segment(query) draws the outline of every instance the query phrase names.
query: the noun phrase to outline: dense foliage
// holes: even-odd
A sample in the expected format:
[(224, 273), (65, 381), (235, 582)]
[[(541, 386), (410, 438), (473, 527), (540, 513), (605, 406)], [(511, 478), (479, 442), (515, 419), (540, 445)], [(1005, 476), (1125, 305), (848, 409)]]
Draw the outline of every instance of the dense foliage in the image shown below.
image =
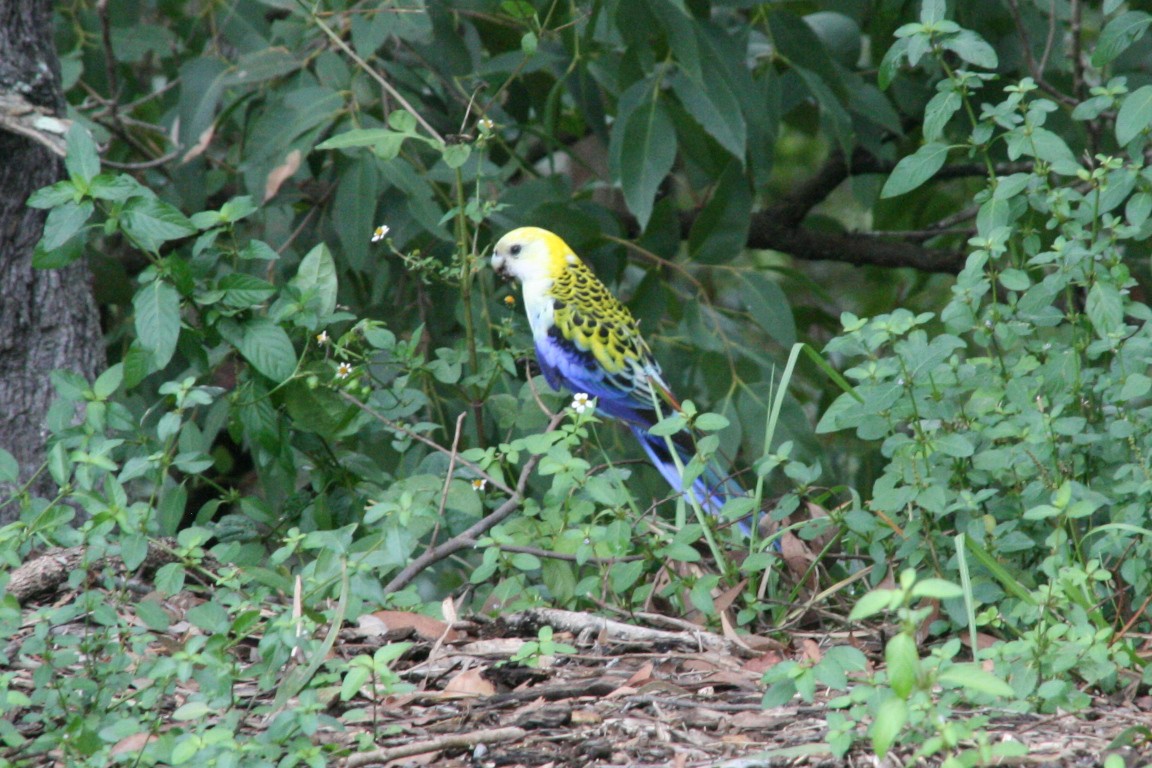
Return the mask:
[[(12, 567), (44, 544), (86, 546), (86, 563), (116, 554), (133, 571), (159, 536), (175, 536), (177, 558), (154, 575), (162, 597), (213, 573), (211, 598), (186, 615), (198, 631), (176, 655), (132, 664), (117, 648), (141, 651), (170, 617), (156, 600), (141, 602), (132, 626), (101, 601), (104, 585), (75, 580), (76, 602), (37, 609), (46, 623), (13, 654), (45, 658), (32, 697), (9, 690), (0, 707), (45, 722), (40, 748), (103, 765), (116, 741), (139, 731), (157, 734), (139, 753), (148, 764), (245, 754), (245, 763), (326, 759), (308, 737), (327, 716), (316, 691), (345, 679), (346, 701), (368, 675), (389, 687), (388, 656), (279, 673), (297, 646), (322, 662), (327, 638), (302, 631), (387, 606), (431, 611), (449, 593), (473, 611), (502, 611), (536, 604), (669, 610), (717, 625), (723, 609), (745, 630), (767, 632), (812, 618), (794, 607), (811, 599), (841, 621), (896, 617), (886, 668), (839, 700), (828, 742), (845, 752), (867, 724), (879, 755), (911, 728), (931, 752), (948, 753), (980, 723), (955, 730), (951, 708), (966, 697), (1047, 709), (1084, 706), (1084, 684), (1112, 691), (1145, 674), (1130, 632), (1148, 629), (1152, 429), (1147, 255), (1152, 222), (1150, 15), (1107, 2), (1103, 11), (1072, 5), (844, 3), (787, 5), (656, 0), (561, 5), (524, 1), (313, 6), (269, 3), (61, 5), (59, 39), (76, 126), (69, 135), (68, 178), (29, 201), (50, 211), (36, 264), (47, 269), (86, 257), (96, 271), (112, 366), (94, 383), (60, 372), (45, 469), (62, 487), (58, 499), (18, 498), (22, 521), (0, 530), (0, 556)], [(531, 223), (559, 231), (633, 309), (678, 393), (705, 452), (730, 463), (754, 497), (731, 505), (729, 519), (766, 504), (766, 538), (743, 542), (729, 520), (710, 521), (668, 492), (621, 433), (531, 377), (529, 337), (515, 296), (485, 269), (486, 247), (508, 227)], [(767, 704), (847, 683), (865, 665), (859, 651), (843, 649), (816, 665), (786, 662), (768, 673)], [(303, 703), (275, 715), (261, 740), (241, 740), (235, 677)], [(161, 733), (160, 697), (193, 676), (200, 692)], [(846, 393), (825, 367), (797, 363), (796, 341), (812, 342), (854, 386)], [(259, 662), (240, 670), (231, 649), (259, 626)], [(82, 615), (96, 628), (83, 639), (50, 636), (47, 627)], [(957, 661), (990, 638), (995, 674)], [(5, 634), (19, 627), (22, 614), (9, 596), (0, 615)], [(294, 619), (287, 601), (299, 575), (306, 615)], [(79, 680), (55, 671), (111, 655)], [(15, 748), (22, 738), (5, 718), (0, 735)], [(959, 634), (957, 639), (923, 650), (918, 639)], [(807, 263), (838, 258), (867, 267)]]

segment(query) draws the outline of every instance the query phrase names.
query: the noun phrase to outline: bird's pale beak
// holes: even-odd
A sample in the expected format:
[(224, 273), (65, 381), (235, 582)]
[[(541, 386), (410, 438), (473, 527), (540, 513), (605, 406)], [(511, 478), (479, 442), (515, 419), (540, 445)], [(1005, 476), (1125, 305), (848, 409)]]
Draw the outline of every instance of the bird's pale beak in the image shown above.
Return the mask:
[(491, 265), (495, 273), (502, 278), (506, 279), (510, 278), (505, 269), (505, 259), (503, 255), (496, 253), (495, 252), (491, 258)]

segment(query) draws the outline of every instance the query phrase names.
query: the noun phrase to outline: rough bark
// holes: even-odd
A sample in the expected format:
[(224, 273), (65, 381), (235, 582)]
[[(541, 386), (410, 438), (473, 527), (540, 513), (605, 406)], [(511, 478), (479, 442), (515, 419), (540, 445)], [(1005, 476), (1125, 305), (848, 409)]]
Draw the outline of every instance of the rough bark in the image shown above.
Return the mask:
[[(0, 126), (0, 446), (17, 457), (25, 481), (44, 463), (47, 433), (43, 419), (55, 395), (48, 376), (53, 369), (68, 368), (90, 378), (104, 365), (104, 352), (88, 268), (82, 261), (60, 270), (33, 270), (32, 251), (42, 232), (44, 212), (27, 208), (24, 203), (32, 192), (62, 178), (63, 162), (43, 143)], [(48, 0), (0, 0), (0, 94), (62, 116), (64, 107), (59, 78), (59, 66), (52, 39), (52, 6)], [(41, 473), (29, 488), (36, 495), (51, 495), (55, 489), (47, 473)], [(0, 523), (9, 522), (19, 514), (14, 504), (0, 506)], [(9, 498), (12, 488), (0, 485), (0, 504)]]

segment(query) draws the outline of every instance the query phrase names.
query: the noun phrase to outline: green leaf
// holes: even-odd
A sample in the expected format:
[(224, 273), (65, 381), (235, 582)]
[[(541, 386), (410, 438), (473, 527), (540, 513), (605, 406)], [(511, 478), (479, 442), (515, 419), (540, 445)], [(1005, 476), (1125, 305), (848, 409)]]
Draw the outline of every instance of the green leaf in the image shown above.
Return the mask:
[(974, 692), (1001, 697), (1010, 698), (1015, 696), (1015, 692), (1009, 684), (995, 675), (985, 670), (980, 664), (972, 663), (957, 663), (946, 666), (937, 677), (937, 681), (942, 685), (961, 688)]
[(1107, 283), (1097, 282), (1090, 288), (1086, 301), (1086, 312), (1098, 335), (1104, 337), (1119, 329), (1123, 321), (1123, 306), (1121, 296), (1115, 286)]
[(689, 253), (694, 261), (711, 264), (729, 263), (744, 251), (751, 222), (753, 195), (741, 165), (735, 161), (731, 161), (718, 180), (708, 201), (694, 220), (688, 242)]
[(133, 305), (135, 312), (135, 326), (138, 340), (141, 346), (152, 354), (153, 370), (163, 369), (171, 359), (175, 351), (181, 324), (179, 295), (173, 286), (161, 280), (155, 280), (139, 290), (133, 298)]
[(932, 142), (920, 147), (915, 153), (900, 160), (886, 182), (881, 192), (881, 198), (894, 197), (915, 190), (927, 181), (944, 165), (949, 149), (948, 145)]
[(75, 185), (70, 181), (61, 181), (36, 191), (30, 196), (26, 203), (28, 207), (39, 209), (48, 209), (56, 207), (68, 202), (75, 202), (78, 196), (78, 191)]
[(37, 247), (47, 252), (53, 251), (59, 248), (80, 231), (94, 212), (94, 206), (92, 202), (86, 200), (80, 203), (66, 202), (50, 210), (45, 222), (43, 235)]
[(124, 384), (126, 389), (131, 389), (138, 385), (153, 369), (153, 355), (141, 345), (139, 341), (133, 341), (124, 355), (122, 361), (124, 373)]
[(933, 142), (942, 137), (944, 128), (951, 118), (962, 106), (962, 100), (959, 94), (953, 90), (947, 90), (936, 94), (925, 107), (922, 131), (924, 139), (929, 142)]
[(910, 594), (916, 598), (950, 599), (961, 597), (963, 593), (961, 587), (944, 579), (936, 578), (927, 578), (916, 582)]
[(1152, 23), (1152, 16), (1142, 11), (1128, 11), (1110, 20), (1100, 33), (1091, 57), (1092, 65), (1097, 68), (1102, 68), (1120, 55), (1141, 37)]
[(107, 399), (116, 392), (123, 380), (124, 376), (124, 367), (122, 362), (111, 366), (98, 377), (92, 386), (92, 390), (97, 399), (103, 400)]
[[(374, 147), (382, 142), (391, 141), (397, 137), (396, 132), (388, 129), (355, 129), (334, 136), (315, 146), (317, 150), (327, 150), (352, 147)], [(401, 135), (400, 142), (406, 137)]]
[(155, 197), (136, 197), (126, 203), (120, 218), (120, 225), (125, 234), (134, 239), (142, 249), (155, 253), (164, 242), (197, 234), (198, 230), (186, 216), (173, 206)]
[(162, 536), (174, 536), (179, 530), (183, 519), (188, 498), (187, 488), (182, 484), (169, 486), (165, 488), (156, 509), (156, 522)]
[(294, 372), (297, 362), (296, 352), (288, 335), (281, 327), (264, 317), (253, 317), (242, 326), (232, 321), (222, 321), (218, 327), (222, 337), (238, 349), (240, 353), (256, 370), (276, 383), (280, 383), (288, 379)]
[(468, 160), (471, 155), (471, 146), (467, 144), (459, 143), (446, 145), (443, 150), (442, 155), (446, 165), (452, 169), (457, 169), (463, 166)]
[(768, 19), (771, 36), (781, 55), (795, 68), (805, 70), (815, 76), (840, 101), (847, 100), (847, 89), (840, 71), (824, 44), (813, 28), (802, 19), (791, 12), (780, 10), (772, 10), (769, 14)]
[(796, 329), (791, 307), (786, 295), (778, 283), (761, 274), (746, 272), (744, 276), (744, 289), (741, 293), (744, 302), (753, 320), (774, 339), (784, 347), (789, 348), (796, 342)]
[(19, 482), (19, 464), (10, 452), (0, 447), (0, 483), (4, 483), (15, 484)]
[(327, 439), (334, 439), (342, 436), (360, 411), (341, 397), (339, 393), (332, 389), (324, 386), (312, 387), (301, 381), (288, 382), (283, 391), (285, 406), (295, 426), (306, 431), (313, 432)]
[(910, 635), (902, 632), (889, 639), (885, 649), (885, 659), (889, 682), (893, 692), (902, 699), (907, 699), (917, 683), (920, 666), (920, 661), (915, 641)]
[(1140, 133), (1149, 129), (1152, 124), (1152, 85), (1144, 85), (1127, 96), (1120, 107), (1116, 120), (1116, 137), (1119, 144), (1126, 145)]
[(251, 240), (239, 251), (239, 258), (246, 260), (257, 260), (274, 261), (279, 259), (279, 255), (271, 246), (264, 242), (259, 240)]
[(877, 84), (881, 90), (886, 90), (896, 75), (902, 63), (906, 60), (910, 42), (907, 38), (896, 40), (886, 53), (881, 62), (877, 75)]
[(65, 165), (72, 180), (86, 190), (91, 180), (99, 174), (100, 164), (97, 148), (88, 129), (79, 122), (73, 122), (66, 135), (67, 154), (65, 160)]
[(873, 751), (882, 761), (898, 738), (908, 718), (907, 703), (901, 698), (888, 698), (880, 704), (873, 721), (869, 729)]
[(994, 71), (998, 66), (998, 58), (994, 48), (976, 33), (970, 30), (964, 29), (951, 36), (944, 38), (941, 42), (942, 47), (953, 52), (962, 59), (973, 65)]
[(335, 264), (331, 253), (325, 244), (320, 243), (309, 251), (301, 262), (296, 274), (291, 283), (314, 309), (320, 317), (324, 318), (332, 314), (336, 309), (338, 287)]
[(647, 226), (658, 190), (672, 167), (676, 154), (676, 141), (674, 125), (660, 99), (660, 92), (652, 79), (635, 83), (620, 99), (622, 111), (625, 105), (631, 108), (619, 115), (610, 137), (610, 156), (613, 174), (622, 187), (626, 204), (636, 217), (642, 229)]
[(116, 202), (123, 201), (135, 196), (148, 196), (152, 194), (149, 190), (130, 176), (124, 175), (100, 174), (93, 179), (87, 192), (94, 198)]
[(229, 72), (221, 77), (221, 84), (225, 87), (258, 83), (278, 78), (299, 70), (303, 65), (302, 57), (281, 47), (269, 47), (241, 55), (236, 64)]
[(417, 127), (417, 121), (414, 115), (404, 109), (395, 109), (388, 114), (387, 121), (390, 127), (397, 131), (407, 134), (411, 134), (415, 132)]
[(232, 273), (221, 278), (217, 286), (221, 294), (221, 301), (226, 305), (237, 308), (246, 308), (258, 306), (276, 294), (276, 288), (270, 283), (260, 278), (251, 275), (240, 273)]
[(174, 711), (171, 716), (175, 721), (188, 721), (204, 719), (212, 715), (216, 714), (216, 710), (206, 702), (198, 700), (183, 704)]
[(739, 102), (723, 80), (714, 70), (708, 69), (705, 75), (709, 80), (706, 87), (692, 79), (684, 72), (678, 72), (670, 79), (673, 93), (693, 119), (726, 150), (743, 164), (747, 134), (747, 128)]
[(895, 591), (886, 589), (872, 590), (856, 601), (849, 616), (849, 620), (856, 621), (865, 619), (884, 611), (893, 609), (898, 602)]

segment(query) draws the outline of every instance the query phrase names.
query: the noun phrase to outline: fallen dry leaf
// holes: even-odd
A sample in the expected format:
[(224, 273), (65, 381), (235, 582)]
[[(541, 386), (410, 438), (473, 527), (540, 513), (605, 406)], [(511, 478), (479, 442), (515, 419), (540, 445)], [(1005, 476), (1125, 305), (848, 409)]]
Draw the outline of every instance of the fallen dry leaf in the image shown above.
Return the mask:
[(444, 689), (447, 693), (463, 693), (484, 696), (489, 696), (495, 694), (495, 688), (492, 683), (482, 677), (483, 667), (474, 667), (458, 674), (449, 680)]

